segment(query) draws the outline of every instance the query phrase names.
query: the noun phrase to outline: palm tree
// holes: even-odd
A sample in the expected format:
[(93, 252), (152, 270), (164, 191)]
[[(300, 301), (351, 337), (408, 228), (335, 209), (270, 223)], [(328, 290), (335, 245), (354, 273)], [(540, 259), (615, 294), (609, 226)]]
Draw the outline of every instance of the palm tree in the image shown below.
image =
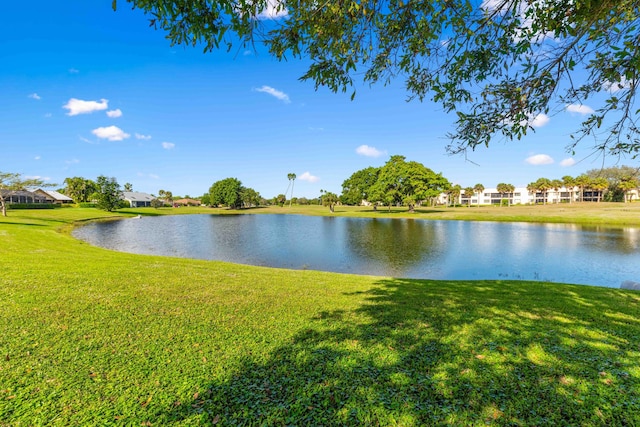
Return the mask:
[[(507, 198), (508, 206), (512, 205), (511, 204), (511, 200), (512, 194), (515, 189), (515, 188), (512, 184), (500, 183), (496, 186), (497, 192), (501, 194), (501, 199), (502, 199), (504, 199), (506, 193), (507, 194)], [(501, 200), (501, 204), (502, 204), (502, 200)]]
[(568, 190), (569, 194), (569, 203), (573, 202), (574, 189), (576, 184), (574, 178), (568, 175), (562, 177), (562, 181), (565, 188)]
[(550, 183), (551, 188), (555, 190), (556, 195), (554, 203), (559, 203), (560, 199), (559, 194), (558, 196), (559, 189), (563, 186), (563, 182), (561, 180), (557, 179), (553, 179)]
[(577, 185), (580, 189), (580, 201), (583, 202), (584, 200), (584, 194), (585, 188), (589, 187), (591, 182), (591, 178), (587, 175), (586, 174), (582, 174), (575, 178), (575, 185)]
[(528, 192), (533, 194), (533, 201), (534, 205), (535, 205), (537, 201), (536, 199), (536, 195), (538, 191), (538, 187), (537, 182), (532, 182), (528, 184), (527, 187)]
[(474, 193), (475, 191), (478, 195), (477, 204), (479, 208), (480, 205), (480, 197), (483, 192), (485, 188), (480, 182), (473, 187)]
[(474, 193), (474, 188), (472, 187), (466, 187), (465, 189), (464, 187), (464, 192), (465, 198), (469, 199), (468, 200), (467, 203), (467, 207), (470, 207), (472, 198)]
[(457, 203), (462, 190), (461, 186), (458, 184), (454, 185), (456, 186), (450, 187), (452, 188), (448, 191), (449, 197), (449, 201), (451, 205), (455, 207)]
[(296, 174), (294, 173), (289, 173), (287, 176), (291, 186), (291, 193), (290, 206), (291, 208), (293, 198), (293, 194), (294, 184), (296, 178)]
[(609, 187), (609, 183), (607, 179), (603, 177), (599, 177), (599, 178), (594, 179), (591, 184), (591, 188), (596, 191), (597, 191), (597, 201), (598, 203), (602, 200), (604, 191)]
[(548, 196), (548, 192), (552, 187), (553, 189), (551, 181), (547, 178), (539, 178), (536, 182), (536, 184), (537, 190), (543, 193), (543, 204), (546, 205)]
[[(632, 190), (636, 189), (639, 184), (638, 179), (630, 176), (626, 176), (622, 178), (618, 184), (618, 188), (623, 192), (624, 196), (624, 202), (627, 203), (628, 201), (628, 193)], [(633, 197), (633, 195), (630, 196)]]

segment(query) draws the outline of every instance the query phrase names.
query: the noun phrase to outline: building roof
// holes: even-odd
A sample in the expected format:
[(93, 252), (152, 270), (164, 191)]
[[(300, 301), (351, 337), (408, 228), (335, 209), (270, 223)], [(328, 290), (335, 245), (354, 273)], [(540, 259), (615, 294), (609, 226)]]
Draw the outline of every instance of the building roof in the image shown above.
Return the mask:
[(73, 199), (59, 192), (52, 190), (47, 190), (39, 189), (37, 190), (49, 196), (55, 200), (60, 201), (73, 201)]
[(196, 199), (188, 198), (181, 198), (183, 199), (174, 200), (173, 204), (201, 204), (201, 201)]
[(123, 192), (123, 199), (130, 201), (146, 201), (150, 202), (155, 198), (149, 194), (140, 192)]

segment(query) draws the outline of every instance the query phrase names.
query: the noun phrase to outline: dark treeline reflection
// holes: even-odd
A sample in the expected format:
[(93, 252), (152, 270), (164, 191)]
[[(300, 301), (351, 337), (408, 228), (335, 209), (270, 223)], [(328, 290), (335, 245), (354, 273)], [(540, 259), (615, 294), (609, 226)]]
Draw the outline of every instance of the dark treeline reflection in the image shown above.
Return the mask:
[(319, 217), (291, 215), (185, 215), (179, 216), (147, 217), (89, 224), (74, 231), (74, 236), (99, 246), (128, 252), (225, 261), (265, 266), (399, 277), (459, 280), (478, 279), (537, 280), (617, 287), (625, 280), (640, 281), (640, 228), (611, 228), (556, 224), (506, 223), (375, 218)]
[(380, 269), (378, 265), (382, 266), (382, 270), (399, 274), (409, 272), (419, 264), (431, 265), (436, 264), (444, 249), (445, 237), (443, 228), (440, 223), (416, 220), (375, 219), (361, 219), (345, 218), (345, 226), (346, 244), (354, 258), (367, 265), (377, 274)]

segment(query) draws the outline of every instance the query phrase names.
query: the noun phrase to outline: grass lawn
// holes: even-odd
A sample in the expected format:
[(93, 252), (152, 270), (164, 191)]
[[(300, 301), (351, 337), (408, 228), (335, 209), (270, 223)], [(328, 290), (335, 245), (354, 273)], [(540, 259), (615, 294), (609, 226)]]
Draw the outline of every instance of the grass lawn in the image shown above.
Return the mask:
[[(640, 426), (640, 292), (585, 286), (509, 281), (429, 281), (274, 269), (215, 262), (126, 254), (97, 248), (71, 238), (68, 232), (75, 222), (111, 216), (213, 212), (205, 208), (129, 209), (112, 215), (91, 209), (12, 211), (0, 221), (0, 426), (139, 425), (521, 425)], [(420, 211), (414, 217), (426, 218), (559, 221), (622, 226), (640, 224), (640, 204), (591, 207), (446, 208)], [(362, 208), (337, 208), (337, 214), (407, 216), (404, 212), (381, 213)], [(282, 208), (253, 209), (257, 212), (329, 213), (327, 208)]]

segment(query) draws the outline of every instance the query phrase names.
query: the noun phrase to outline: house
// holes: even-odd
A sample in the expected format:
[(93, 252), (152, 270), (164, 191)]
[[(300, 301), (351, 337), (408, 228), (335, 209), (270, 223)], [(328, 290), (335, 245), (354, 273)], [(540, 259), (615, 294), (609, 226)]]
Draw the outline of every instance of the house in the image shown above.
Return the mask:
[(37, 189), (34, 193), (45, 198), (47, 203), (66, 204), (70, 203), (74, 203), (73, 199), (63, 194), (56, 191), (50, 190)]
[(183, 199), (174, 200), (173, 203), (174, 206), (200, 206), (202, 201), (198, 200), (189, 198), (181, 198)]
[(24, 190), (0, 190), (2, 197), (7, 204), (22, 203), (20, 204), (33, 203), (47, 203), (46, 198), (40, 195), (30, 191)]
[(130, 206), (134, 208), (141, 207), (150, 207), (151, 203), (154, 198), (152, 195), (146, 193), (138, 192), (126, 192), (126, 191), (122, 193), (122, 199), (128, 202)]

